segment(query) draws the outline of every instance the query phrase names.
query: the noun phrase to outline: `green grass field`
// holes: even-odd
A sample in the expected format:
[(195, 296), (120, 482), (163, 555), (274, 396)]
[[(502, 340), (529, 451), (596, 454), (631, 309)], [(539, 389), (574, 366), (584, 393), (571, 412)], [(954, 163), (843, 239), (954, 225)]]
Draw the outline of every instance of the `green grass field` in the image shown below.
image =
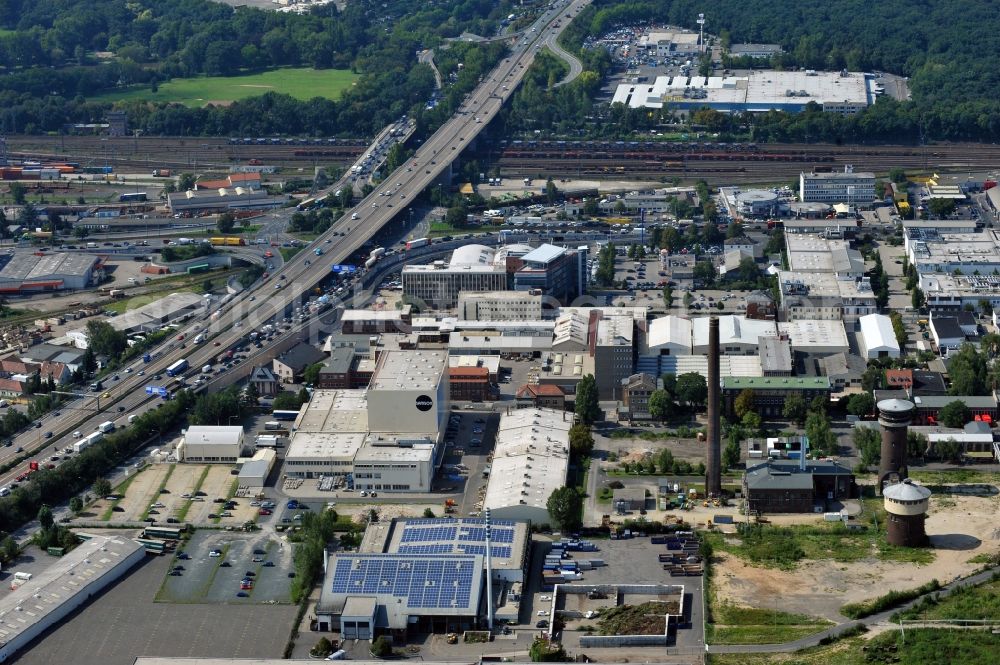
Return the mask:
[(202, 77), (186, 79), (176, 79), (160, 85), (154, 94), (148, 86), (137, 86), (125, 90), (104, 92), (89, 98), (98, 101), (118, 101), (139, 100), (180, 103), (190, 107), (199, 107), (211, 103), (227, 103), (263, 94), (270, 91), (287, 94), (297, 99), (306, 100), (317, 97), (336, 99), (359, 78), (349, 70), (317, 70), (306, 68), (274, 70), (257, 74), (228, 77)]

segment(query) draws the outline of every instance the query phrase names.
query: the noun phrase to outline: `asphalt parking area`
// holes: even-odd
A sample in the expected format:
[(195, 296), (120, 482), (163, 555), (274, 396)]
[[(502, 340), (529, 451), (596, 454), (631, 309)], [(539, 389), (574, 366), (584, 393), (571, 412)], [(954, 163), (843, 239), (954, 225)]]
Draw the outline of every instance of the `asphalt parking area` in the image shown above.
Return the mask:
[(291, 604), (214, 605), (154, 603), (154, 595), (172, 564), (170, 558), (150, 556), (115, 584), (94, 598), (53, 629), (42, 634), (31, 649), (20, 653), (16, 658), (20, 665), (50, 665), (54, 663), (72, 663), (76, 665), (132, 665), (138, 656), (205, 658), (281, 658), (297, 608)]
[[(291, 603), (289, 574), (294, 570), (290, 546), (264, 533), (220, 532), (206, 530), (197, 532), (182, 550), (187, 559), (176, 557), (165, 576), (156, 601), (168, 603), (249, 604)], [(254, 582), (253, 589), (241, 590), (241, 581), (249, 571)], [(213, 557), (209, 554), (214, 550), (221, 551), (221, 556)], [(181, 573), (173, 576), (172, 571)], [(237, 595), (242, 591), (246, 596)]]

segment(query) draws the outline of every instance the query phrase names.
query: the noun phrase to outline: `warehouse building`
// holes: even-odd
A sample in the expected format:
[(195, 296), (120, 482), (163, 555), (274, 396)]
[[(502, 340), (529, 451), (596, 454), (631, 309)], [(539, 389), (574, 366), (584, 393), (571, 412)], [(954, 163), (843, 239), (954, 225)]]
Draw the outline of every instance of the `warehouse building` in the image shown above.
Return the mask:
[(484, 509), (489, 508), (494, 518), (524, 521), (540, 524), (549, 524), (547, 501), (553, 491), (565, 485), (569, 466), (569, 431), (573, 424), (572, 413), (550, 409), (524, 408), (506, 412), (501, 417), (483, 505)]
[[(203, 315), (206, 308), (206, 300), (194, 293), (181, 292), (168, 295), (135, 309), (129, 310), (117, 316), (107, 319), (106, 322), (114, 329), (127, 334), (160, 331), (166, 324), (179, 323), (194, 317)], [(89, 348), (85, 326), (67, 332), (67, 336), (79, 350)]]
[(799, 353), (819, 355), (830, 355), (838, 353), (850, 353), (850, 347), (843, 321), (839, 320), (798, 320), (778, 323), (778, 330), (780, 335), (786, 337), (790, 340), (793, 353)]
[(221, 213), (221, 212), (247, 210), (262, 210), (282, 207), (288, 199), (284, 196), (272, 196), (265, 191), (241, 187), (210, 190), (192, 190), (167, 194), (167, 203), (171, 213), (180, 214)]
[(88, 536), (86, 540), (62, 557), (53, 559), (46, 569), (32, 575), (0, 598), (0, 662), (8, 661), (71, 613), (124, 575), (145, 557), (144, 549), (137, 541), (117, 536)]
[(900, 358), (900, 347), (895, 335), (890, 317), (877, 314), (872, 314), (859, 318), (860, 334), (858, 339), (862, 356), (867, 359), (884, 358)]
[(190, 426), (183, 434), (181, 441), (177, 448), (177, 455), (180, 461), (191, 463), (221, 463), (234, 464), (241, 457), (245, 448), (244, 429), (240, 426)]
[(864, 258), (859, 251), (851, 248), (847, 240), (829, 239), (811, 234), (791, 234), (786, 239), (786, 247), (789, 271), (805, 273), (830, 273), (843, 280), (863, 278), (865, 274)]
[[(874, 99), (874, 84), (863, 73), (759, 70), (750, 72), (747, 76), (658, 76), (653, 83), (625, 83), (617, 86), (612, 102), (624, 104), (632, 108), (667, 108), (685, 111), (707, 108), (729, 113), (780, 111), (792, 113), (802, 112), (810, 104), (817, 104), (826, 112), (853, 114), (865, 109)], [(871, 190), (874, 195), (874, 181)]]
[(13, 294), (22, 293), (26, 294), (66, 289), (73, 290), (85, 289), (104, 280), (104, 270), (99, 258), (95, 255), (78, 253), (60, 253), (39, 255), (32, 253), (15, 253), (0, 271), (0, 293)]
[[(756, 355), (761, 337), (773, 336), (777, 334), (774, 321), (750, 319), (741, 315), (724, 315), (718, 317), (720, 333), (720, 348), (723, 355)], [(709, 317), (700, 317), (692, 320), (692, 350), (695, 355), (707, 356), (709, 349)]]
[(839, 278), (834, 273), (809, 270), (796, 271), (778, 271), (778, 281), (782, 320), (791, 321), (803, 319), (856, 321), (860, 318), (877, 312), (877, 299), (868, 277)]

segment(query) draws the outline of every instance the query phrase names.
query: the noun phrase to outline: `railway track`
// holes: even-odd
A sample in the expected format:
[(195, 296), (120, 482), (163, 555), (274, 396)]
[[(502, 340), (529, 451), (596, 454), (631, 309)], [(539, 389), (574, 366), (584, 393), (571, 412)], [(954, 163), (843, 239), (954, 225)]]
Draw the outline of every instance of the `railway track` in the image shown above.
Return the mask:
[(84, 166), (111, 166), (117, 169), (137, 169), (142, 171), (160, 168), (199, 170), (228, 170), (231, 166), (257, 160), (264, 164), (287, 168), (301, 168), (322, 165), (346, 166), (353, 163), (368, 145), (360, 140), (338, 139), (332, 144), (329, 139), (277, 144), (254, 144), (230, 143), (228, 139), (204, 137), (139, 137), (15, 136), (7, 138), (8, 155), (12, 159), (78, 163)]

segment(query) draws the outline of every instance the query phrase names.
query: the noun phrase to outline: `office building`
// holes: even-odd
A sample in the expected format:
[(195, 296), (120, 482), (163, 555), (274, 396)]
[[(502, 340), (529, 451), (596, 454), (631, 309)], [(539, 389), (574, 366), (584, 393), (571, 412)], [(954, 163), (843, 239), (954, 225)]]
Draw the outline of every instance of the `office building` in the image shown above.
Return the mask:
[(839, 279), (834, 273), (804, 270), (800, 271), (778, 271), (778, 281), (780, 301), (780, 319), (787, 321), (808, 319), (819, 320), (842, 320), (852, 323), (862, 317), (877, 313), (877, 300), (868, 277)]
[(501, 321), (539, 321), (543, 315), (543, 297), (541, 293), (518, 291), (504, 291), (476, 292), (461, 292), (458, 297), (457, 313), (461, 320), (486, 322)]
[(509, 289), (509, 279), (506, 263), (497, 260), (497, 252), (489, 247), (472, 244), (455, 249), (449, 262), (437, 261), (428, 265), (407, 265), (402, 268), (401, 277), (404, 297), (410, 302), (420, 307), (447, 308), (455, 307), (461, 292), (505, 291)]
[(518, 291), (537, 291), (567, 304), (585, 292), (586, 282), (581, 282), (581, 278), (585, 279), (587, 258), (587, 252), (575, 251), (549, 244), (543, 244), (520, 257), (521, 267), (514, 272), (513, 281), (514, 289)]
[(860, 206), (871, 206), (876, 198), (875, 187), (875, 174), (871, 172), (855, 172), (851, 166), (846, 166), (843, 172), (828, 172), (800, 173), (799, 200), (808, 203), (814, 202), (832, 204), (843, 203)]

